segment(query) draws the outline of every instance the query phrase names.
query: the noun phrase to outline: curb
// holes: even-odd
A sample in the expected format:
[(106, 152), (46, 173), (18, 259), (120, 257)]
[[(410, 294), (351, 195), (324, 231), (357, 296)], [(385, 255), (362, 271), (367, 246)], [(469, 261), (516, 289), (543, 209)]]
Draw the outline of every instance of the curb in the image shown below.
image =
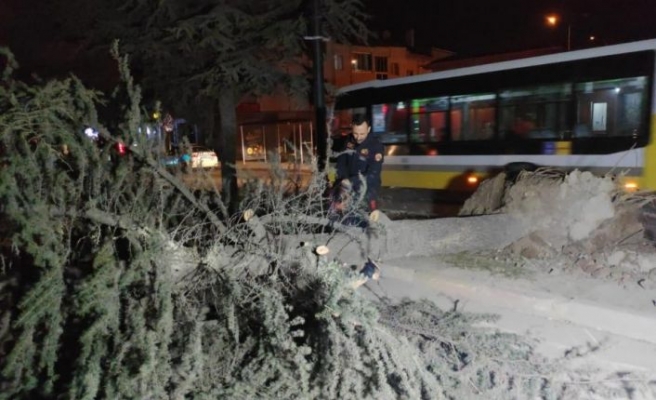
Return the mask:
[[(540, 317), (550, 320), (565, 322), (649, 343), (656, 344), (656, 313), (649, 315), (615, 306), (604, 306), (585, 299), (569, 298), (559, 294), (547, 292), (535, 287), (534, 296), (504, 287), (491, 287), (482, 280), (456, 279), (441, 268), (428, 272), (381, 263), (382, 271), (381, 279), (390, 278), (421, 285), (435, 290), (441, 294), (471, 304), (479, 304), (496, 309)], [(507, 278), (497, 277), (500, 281)], [(451, 272), (458, 267), (451, 267)]]

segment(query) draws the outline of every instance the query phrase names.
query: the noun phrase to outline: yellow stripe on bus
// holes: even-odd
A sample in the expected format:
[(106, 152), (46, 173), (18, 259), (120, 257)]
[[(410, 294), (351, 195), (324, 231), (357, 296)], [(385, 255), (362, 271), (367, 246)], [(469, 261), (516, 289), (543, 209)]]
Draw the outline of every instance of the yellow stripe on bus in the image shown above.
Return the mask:
[(559, 141), (555, 142), (555, 153), (558, 155), (568, 155), (572, 153), (572, 143), (569, 141)]
[(449, 171), (450, 172), (435, 171), (416, 171), (384, 170), (382, 174), (382, 185), (388, 187), (401, 187), (431, 189), (444, 189), (450, 187), (456, 189), (463, 189), (467, 188), (467, 178), (473, 174)]
[[(453, 172), (429, 171), (394, 171), (384, 170), (382, 174), (382, 186), (387, 187), (398, 187), (424, 189), (447, 189), (455, 191), (473, 191), (481, 181), (490, 177), (489, 174), (482, 172), (467, 172), (463, 173)], [(633, 190), (643, 190), (644, 183), (640, 176), (624, 175), (617, 176), (618, 186)], [(467, 178), (475, 176), (478, 180), (471, 180)]]
[(651, 126), (649, 138), (649, 142), (645, 148), (644, 153), (644, 163), (642, 179), (638, 182), (640, 190), (656, 190), (656, 141), (654, 136), (656, 136), (656, 114), (652, 114), (651, 119)]

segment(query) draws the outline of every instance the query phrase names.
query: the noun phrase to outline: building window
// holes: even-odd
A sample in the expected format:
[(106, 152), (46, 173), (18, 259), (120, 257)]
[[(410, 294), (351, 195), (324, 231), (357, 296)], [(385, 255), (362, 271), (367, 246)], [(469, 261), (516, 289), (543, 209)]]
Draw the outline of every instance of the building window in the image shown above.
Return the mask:
[(388, 58), (386, 57), (378, 57), (378, 56), (374, 58), (375, 60), (375, 71), (378, 72), (388, 72)]
[(410, 76), (414, 75), (414, 71), (412, 70), (407, 70), (407, 71), (406, 75), (409, 76)]
[(396, 75), (394, 76), (399, 76), (400, 74), (400, 70), (399, 63), (393, 62), (395, 63), (391, 63), (391, 74)]
[(372, 55), (368, 53), (353, 53), (351, 61), (353, 70), (356, 71), (372, 71)]
[(377, 73), (376, 75), (376, 79), (379, 80), (384, 80), (388, 79), (388, 75), (385, 73)]
[(334, 57), (334, 69), (337, 70), (343, 70), (343, 59), (342, 55), (338, 54), (335, 54)]

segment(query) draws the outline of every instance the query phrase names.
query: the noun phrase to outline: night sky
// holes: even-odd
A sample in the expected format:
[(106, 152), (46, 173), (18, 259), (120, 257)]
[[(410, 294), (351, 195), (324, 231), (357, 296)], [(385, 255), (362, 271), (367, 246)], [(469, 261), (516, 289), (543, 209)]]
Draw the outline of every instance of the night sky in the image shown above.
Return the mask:
[(589, 46), (588, 38), (592, 34), (596, 36), (595, 45), (611, 44), (643, 39), (656, 38), (656, 0), (441, 0), (365, 0), (369, 12), (373, 17), (370, 26), (377, 31), (390, 30), (395, 38), (404, 38), (404, 29), (415, 28), (417, 45), (432, 46), (452, 51), (460, 55), (476, 55), (566, 45), (567, 39), (567, 23), (561, 25), (560, 29), (549, 28), (545, 22), (545, 15), (556, 12), (571, 23), (572, 48)]
[[(363, 0), (372, 19), (368, 22), (372, 30), (379, 32), (387, 30), (398, 43), (402, 43), (406, 29), (415, 28), (415, 44), (424, 47), (437, 47), (455, 52), (459, 57), (566, 45), (567, 23), (556, 29), (546, 26), (545, 17), (548, 13), (557, 13), (571, 23), (573, 49), (593, 45), (610, 44), (656, 37), (656, 0), (404, 0)], [(89, 74), (89, 70), (99, 67), (84, 51), (84, 38), (58, 38), (57, 32), (66, 16), (56, 16), (49, 7), (56, 3), (59, 9), (69, 4), (79, 8), (79, 2), (55, 2), (39, 0), (0, 0), (0, 45), (8, 45), (16, 53), (24, 71), (35, 71), (44, 76), (61, 74), (73, 68), (78, 75), (82, 71), (92, 78), (100, 74)], [(597, 40), (592, 44), (587, 39), (592, 33)], [(83, 18), (77, 9), (77, 18)]]

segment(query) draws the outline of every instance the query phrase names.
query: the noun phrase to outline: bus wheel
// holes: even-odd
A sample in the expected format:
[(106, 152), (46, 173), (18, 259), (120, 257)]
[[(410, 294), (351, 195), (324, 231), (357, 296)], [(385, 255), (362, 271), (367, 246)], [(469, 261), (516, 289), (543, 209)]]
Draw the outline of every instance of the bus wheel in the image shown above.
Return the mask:
[(514, 184), (521, 171), (533, 171), (537, 170), (538, 166), (532, 163), (528, 162), (515, 162), (504, 165), (504, 171), (506, 175), (506, 181)]

